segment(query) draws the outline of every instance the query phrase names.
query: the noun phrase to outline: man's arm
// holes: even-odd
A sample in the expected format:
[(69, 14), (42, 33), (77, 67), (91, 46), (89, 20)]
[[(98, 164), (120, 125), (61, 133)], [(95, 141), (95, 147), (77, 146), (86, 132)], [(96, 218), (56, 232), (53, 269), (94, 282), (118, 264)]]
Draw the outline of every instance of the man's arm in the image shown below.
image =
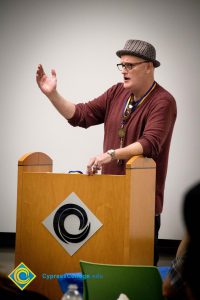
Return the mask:
[(138, 142), (135, 142), (123, 148), (116, 149), (115, 152), (115, 158), (118, 160), (127, 160), (131, 158), (133, 156), (142, 155), (143, 153), (143, 149), (142, 145)]
[(36, 74), (36, 80), (38, 85), (41, 90), (48, 98), (55, 107), (63, 117), (67, 119), (71, 119), (73, 116), (75, 112), (75, 104), (63, 98), (57, 91), (57, 81), (55, 69), (51, 71), (51, 77), (47, 77), (47, 76), (44, 71), (42, 66), (41, 63), (38, 67)]
[(101, 166), (105, 164), (110, 162), (112, 160), (127, 160), (131, 158), (132, 156), (141, 155), (143, 154), (143, 149), (142, 145), (138, 142), (135, 142), (125, 147), (114, 150), (114, 154), (112, 156), (106, 152), (99, 155), (91, 158), (87, 166), (87, 171), (88, 175), (92, 175), (96, 173), (97, 173), (97, 171), (101, 169)]

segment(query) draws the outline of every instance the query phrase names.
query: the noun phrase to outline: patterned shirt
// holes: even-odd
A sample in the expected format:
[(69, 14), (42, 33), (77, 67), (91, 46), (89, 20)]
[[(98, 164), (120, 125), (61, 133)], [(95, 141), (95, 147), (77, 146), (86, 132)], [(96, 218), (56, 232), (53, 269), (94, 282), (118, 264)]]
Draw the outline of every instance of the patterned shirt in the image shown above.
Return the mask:
[(171, 267), (169, 271), (168, 275), (170, 279), (170, 283), (172, 288), (175, 292), (173, 296), (168, 299), (179, 300), (187, 300), (188, 298), (187, 289), (187, 285), (183, 278), (183, 269), (186, 257), (187, 254), (184, 255), (180, 257), (176, 257), (172, 262)]

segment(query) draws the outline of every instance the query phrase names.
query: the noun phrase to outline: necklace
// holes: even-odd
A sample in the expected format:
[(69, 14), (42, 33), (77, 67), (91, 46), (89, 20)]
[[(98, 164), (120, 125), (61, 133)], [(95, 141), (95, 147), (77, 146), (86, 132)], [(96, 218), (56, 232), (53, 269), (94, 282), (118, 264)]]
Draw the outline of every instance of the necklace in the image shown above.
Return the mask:
[[(156, 82), (154, 81), (150, 88), (148, 90), (140, 99), (135, 102), (134, 99), (134, 95), (131, 95), (128, 99), (125, 106), (122, 116), (121, 125), (119, 129), (118, 130), (118, 135), (120, 139), (120, 147), (121, 149), (124, 145), (124, 142), (126, 134), (126, 130), (125, 125), (126, 125), (128, 120), (130, 119), (131, 113), (135, 111), (137, 107), (139, 107), (150, 94), (155, 88), (156, 86)], [(119, 160), (118, 163), (123, 161)]]

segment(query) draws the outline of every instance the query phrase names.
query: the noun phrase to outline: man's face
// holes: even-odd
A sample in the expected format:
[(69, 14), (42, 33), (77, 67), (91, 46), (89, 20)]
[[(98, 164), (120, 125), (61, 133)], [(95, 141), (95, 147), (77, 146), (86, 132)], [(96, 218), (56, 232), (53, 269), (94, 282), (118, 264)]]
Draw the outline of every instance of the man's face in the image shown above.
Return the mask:
[(133, 92), (139, 89), (141, 85), (142, 86), (147, 74), (147, 69), (146, 67), (148, 62), (146, 62), (141, 58), (129, 55), (125, 55), (121, 56), (121, 64), (123, 64), (121, 73), (122, 73), (124, 81), (124, 88), (130, 89)]

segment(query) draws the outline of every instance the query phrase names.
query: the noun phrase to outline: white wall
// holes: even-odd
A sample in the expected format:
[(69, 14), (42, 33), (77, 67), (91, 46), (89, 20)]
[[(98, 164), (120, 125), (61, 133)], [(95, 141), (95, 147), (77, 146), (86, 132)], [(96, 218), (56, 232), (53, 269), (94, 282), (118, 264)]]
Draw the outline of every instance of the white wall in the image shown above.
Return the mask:
[(0, 232), (14, 232), (16, 219), (17, 171), (17, 161), (24, 154), (30, 151), (41, 151), (46, 153), (54, 159), (54, 172), (65, 172), (76, 169), (84, 170), (89, 158), (102, 151), (103, 125), (86, 130), (70, 127), (41, 93), (35, 82), (35, 72), (38, 64), (42, 63), (48, 74), (53, 67), (57, 70), (58, 82), (58, 88), (62, 94), (75, 102), (88, 100), (99, 95), (116, 82), (121, 81), (121, 76), (116, 67), (118, 59), (114, 52), (122, 47), (127, 39), (133, 38), (144, 39), (154, 44), (157, 50), (157, 57), (162, 63), (161, 67), (156, 70), (156, 80), (173, 94), (177, 100), (178, 116), (172, 142), (166, 188), (164, 210), (160, 238), (178, 239), (182, 237), (183, 228), (181, 210), (182, 197), (185, 190), (200, 177), (198, 156), (200, 152), (199, 130), (200, 126), (199, 83), (200, 60), (199, 17), (200, 5), (198, 0), (183, 1), (147, 0), (122, 1), (62, 0), (53, 1), (49, 0), (0, 0), (0, 57), (1, 61), (0, 102), (0, 136), (1, 142), (0, 153), (1, 157), (0, 180)]

